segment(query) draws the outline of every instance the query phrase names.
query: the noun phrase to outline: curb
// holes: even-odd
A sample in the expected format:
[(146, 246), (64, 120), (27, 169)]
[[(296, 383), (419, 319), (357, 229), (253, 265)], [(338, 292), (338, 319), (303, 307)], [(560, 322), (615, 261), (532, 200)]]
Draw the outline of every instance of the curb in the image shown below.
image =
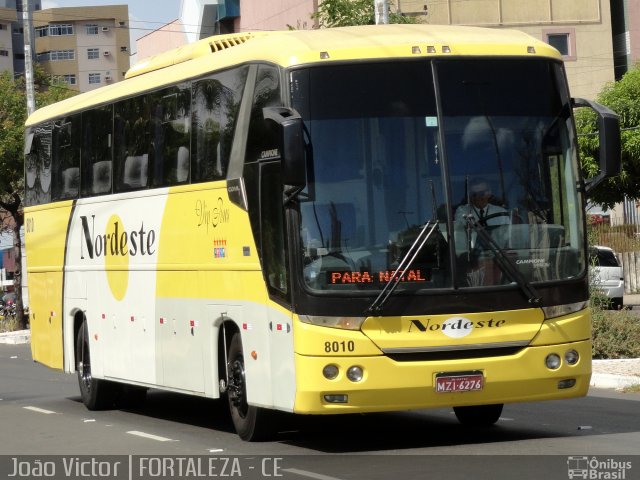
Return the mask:
[(0, 344), (14, 344), (12, 345), (30, 343), (31, 334), (30, 330), (21, 330), (12, 332), (0, 333)]
[(640, 384), (640, 377), (636, 376), (599, 373), (593, 373), (590, 382), (590, 386), (596, 388), (613, 389), (620, 390)]

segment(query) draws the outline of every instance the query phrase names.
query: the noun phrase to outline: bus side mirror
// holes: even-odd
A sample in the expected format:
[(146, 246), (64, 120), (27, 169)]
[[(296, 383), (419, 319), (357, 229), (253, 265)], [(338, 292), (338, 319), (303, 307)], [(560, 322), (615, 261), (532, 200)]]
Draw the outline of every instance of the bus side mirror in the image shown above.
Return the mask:
[(609, 108), (592, 101), (580, 98), (573, 98), (573, 107), (588, 107), (595, 111), (598, 117), (599, 151), (599, 161), (600, 173), (586, 182), (586, 190), (587, 192), (607, 178), (619, 175), (621, 168), (621, 144), (619, 120), (619, 116)]
[(306, 169), (303, 120), (295, 110), (284, 107), (267, 107), (263, 109), (264, 121), (274, 121), (278, 129), (280, 155), (282, 167), (283, 184), (301, 189), (306, 186)]

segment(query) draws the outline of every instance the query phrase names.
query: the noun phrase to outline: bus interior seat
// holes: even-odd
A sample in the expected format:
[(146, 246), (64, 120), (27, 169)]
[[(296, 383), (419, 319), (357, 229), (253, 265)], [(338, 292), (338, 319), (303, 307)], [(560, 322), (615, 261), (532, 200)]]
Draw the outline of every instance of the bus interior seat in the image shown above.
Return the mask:
[(72, 198), (77, 196), (79, 191), (79, 183), (80, 171), (78, 167), (71, 167), (62, 171), (63, 188), (62, 191), (64, 198)]
[(93, 194), (104, 193), (110, 191), (111, 187), (111, 162), (107, 160), (103, 161), (99, 161), (93, 164), (93, 175), (92, 192)]
[(188, 181), (189, 175), (189, 159), (189, 149), (184, 146), (180, 146), (177, 153), (176, 174), (176, 179), (177, 183), (184, 183)]
[(147, 186), (148, 176), (148, 153), (141, 156), (129, 156), (125, 158), (123, 181), (124, 185), (129, 188), (139, 188)]

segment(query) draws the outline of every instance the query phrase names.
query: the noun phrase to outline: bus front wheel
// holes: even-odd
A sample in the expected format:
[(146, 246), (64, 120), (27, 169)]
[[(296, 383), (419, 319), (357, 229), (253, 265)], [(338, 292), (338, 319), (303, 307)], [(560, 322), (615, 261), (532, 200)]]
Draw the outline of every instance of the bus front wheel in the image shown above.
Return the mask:
[(466, 406), (453, 408), (455, 415), (460, 423), (467, 426), (478, 427), (487, 427), (496, 423), (500, 417), (503, 409), (503, 404), (494, 404), (490, 405)]
[(117, 393), (117, 385), (109, 381), (96, 379), (92, 377), (90, 350), (87, 323), (83, 322), (80, 327), (76, 340), (76, 368), (81, 398), (84, 405), (90, 410), (100, 410), (112, 408), (116, 399)]
[(228, 378), (227, 393), (231, 416), (235, 429), (242, 440), (249, 441), (267, 440), (272, 434), (272, 413), (265, 409), (249, 405), (247, 399), (247, 388), (244, 359), (240, 334), (236, 332), (232, 338), (228, 353), (227, 374)]

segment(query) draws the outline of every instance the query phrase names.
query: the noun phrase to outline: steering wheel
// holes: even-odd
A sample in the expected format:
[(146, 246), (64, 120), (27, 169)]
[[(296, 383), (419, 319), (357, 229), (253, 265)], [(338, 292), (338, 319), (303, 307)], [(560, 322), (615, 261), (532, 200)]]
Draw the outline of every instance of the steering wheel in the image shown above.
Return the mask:
[(492, 213), (477, 220), (479, 221), (477, 222), (484, 226), (487, 226), (487, 221), (494, 218), (502, 216), (505, 216), (510, 218), (511, 216), (510, 212), (506, 211), (502, 211), (498, 212)]

